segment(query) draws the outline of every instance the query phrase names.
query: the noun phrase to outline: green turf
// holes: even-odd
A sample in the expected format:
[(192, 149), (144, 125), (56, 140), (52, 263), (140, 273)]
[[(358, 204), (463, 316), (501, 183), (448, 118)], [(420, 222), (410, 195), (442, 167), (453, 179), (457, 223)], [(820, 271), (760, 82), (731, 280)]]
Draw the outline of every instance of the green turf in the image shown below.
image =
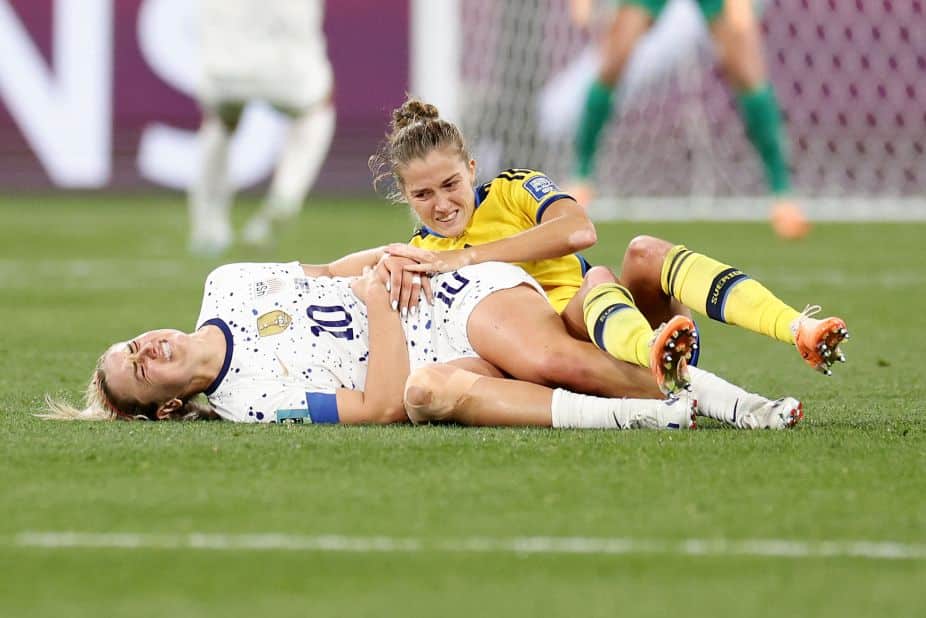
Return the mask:
[[(817, 302), (847, 318), (854, 339), (845, 348), (850, 361), (828, 380), (809, 371), (789, 347), (701, 319), (703, 366), (760, 393), (797, 396), (805, 402), (806, 420), (791, 432), (737, 432), (708, 424), (693, 433), (573, 432), (447, 428), (250, 427), (221, 424), (68, 424), (34, 420), (45, 392), (76, 399), (105, 345), (152, 327), (192, 328), (205, 276), (220, 261), (189, 257), (185, 251), (185, 213), (180, 198), (0, 197), (0, 566), (0, 616), (543, 616), (922, 616), (926, 561), (654, 554), (594, 555), (452, 552), (434, 549), (441, 539), (541, 536), (664, 540), (707, 539), (926, 543), (926, 384), (916, 352), (923, 341), (920, 307), (926, 302), (922, 225), (819, 225), (809, 241), (785, 245), (759, 224), (602, 224), (590, 261), (618, 266), (625, 244), (635, 234), (648, 233), (679, 240), (746, 270), (796, 306)], [(416, 539), (432, 545), (418, 553), (154, 549), (46, 549), (18, 544), (25, 531), (333, 535)], [(406, 238), (412, 225), (401, 206), (332, 200), (311, 206), (271, 252), (234, 251), (223, 260), (327, 260), (348, 251)]]

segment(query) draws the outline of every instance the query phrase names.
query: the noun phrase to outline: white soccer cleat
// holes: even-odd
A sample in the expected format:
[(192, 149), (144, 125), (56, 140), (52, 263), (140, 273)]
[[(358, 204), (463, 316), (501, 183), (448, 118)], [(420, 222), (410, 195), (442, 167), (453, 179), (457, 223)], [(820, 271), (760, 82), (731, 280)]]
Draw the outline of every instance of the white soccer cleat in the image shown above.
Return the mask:
[[(786, 397), (773, 400), (758, 398), (752, 406), (742, 400), (738, 400), (734, 406), (733, 423), (736, 427), (743, 429), (768, 429), (781, 430), (788, 429), (796, 425), (803, 417), (802, 403), (797, 399), (790, 397)], [(744, 403), (743, 409), (736, 409), (741, 402)]]
[(271, 203), (267, 202), (246, 223), (242, 232), (242, 239), (245, 244), (257, 248), (265, 248), (273, 244), (275, 235), (284, 225), (298, 215), (301, 209), (301, 202), (288, 203), (278, 202)]
[(652, 399), (652, 405), (648, 405), (632, 413), (630, 420), (629, 428), (638, 429), (674, 430), (679, 429), (696, 429), (697, 400), (684, 395), (679, 397), (673, 397), (663, 400)]
[(260, 212), (251, 218), (246, 224), (242, 232), (242, 241), (247, 245), (253, 247), (265, 247), (271, 244), (273, 236), (273, 226), (271, 221)]

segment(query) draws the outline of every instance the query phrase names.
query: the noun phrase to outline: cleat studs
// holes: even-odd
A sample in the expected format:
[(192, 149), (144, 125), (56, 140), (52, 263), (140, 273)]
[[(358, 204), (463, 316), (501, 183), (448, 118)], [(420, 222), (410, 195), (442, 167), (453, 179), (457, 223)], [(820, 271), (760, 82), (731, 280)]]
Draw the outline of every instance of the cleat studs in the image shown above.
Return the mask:
[(667, 342), (667, 348), (671, 349), (675, 349), (676, 345), (676, 342), (674, 341), (671, 341)]

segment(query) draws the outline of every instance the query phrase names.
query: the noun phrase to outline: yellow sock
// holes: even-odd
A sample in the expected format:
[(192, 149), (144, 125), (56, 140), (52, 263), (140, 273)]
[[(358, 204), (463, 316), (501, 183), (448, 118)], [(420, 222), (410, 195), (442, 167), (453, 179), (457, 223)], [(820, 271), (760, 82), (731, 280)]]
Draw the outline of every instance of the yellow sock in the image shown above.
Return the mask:
[(681, 244), (671, 249), (662, 267), (661, 280), (662, 290), (687, 306), (702, 313), (715, 320), (743, 327), (787, 343), (795, 343), (789, 325), (801, 313), (780, 300), (765, 287), (741, 271), (701, 254), (690, 251)]
[(583, 304), (585, 323), (592, 341), (599, 347), (618, 359), (645, 367), (649, 367), (649, 349), (653, 331), (646, 319), (635, 305), (631, 294), (626, 288), (614, 283), (605, 283), (594, 287), (587, 295)]

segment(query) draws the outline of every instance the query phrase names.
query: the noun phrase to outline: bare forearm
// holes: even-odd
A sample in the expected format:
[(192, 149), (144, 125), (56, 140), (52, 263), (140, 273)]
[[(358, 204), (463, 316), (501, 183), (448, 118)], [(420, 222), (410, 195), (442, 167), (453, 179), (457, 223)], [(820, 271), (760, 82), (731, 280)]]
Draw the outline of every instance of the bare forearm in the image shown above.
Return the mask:
[(377, 293), (375, 297), (367, 299), (370, 338), (367, 377), (363, 395), (363, 406), (369, 415), (377, 417), (383, 422), (394, 422), (404, 419), (403, 392), (409, 372), (409, 361), (406, 341), (398, 312), (391, 310), (389, 296), (384, 293)]
[(581, 251), (594, 244), (594, 231), (581, 230), (568, 223), (551, 222), (548, 227), (541, 225), (514, 236), (482, 245), (474, 246), (467, 249), (472, 258), (472, 263), (479, 263), (491, 261), (512, 262), (534, 261), (558, 257)]
[(361, 275), (365, 267), (374, 267), (384, 254), (384, 247), (378, 247), (353, 253), (326, 264), (316, 265), (302, 264), (303, 271), (309, 276), (344, 277)]
[(597, 239), (594, 225), (574, 200), (564, 199), (556, 202), (550, 206), (540, 224), (510, 237), (466, 249), (473, 263), (492, 261), (514, 262), (539, 260), (563, 256), (583, 250), (593, 245)]

